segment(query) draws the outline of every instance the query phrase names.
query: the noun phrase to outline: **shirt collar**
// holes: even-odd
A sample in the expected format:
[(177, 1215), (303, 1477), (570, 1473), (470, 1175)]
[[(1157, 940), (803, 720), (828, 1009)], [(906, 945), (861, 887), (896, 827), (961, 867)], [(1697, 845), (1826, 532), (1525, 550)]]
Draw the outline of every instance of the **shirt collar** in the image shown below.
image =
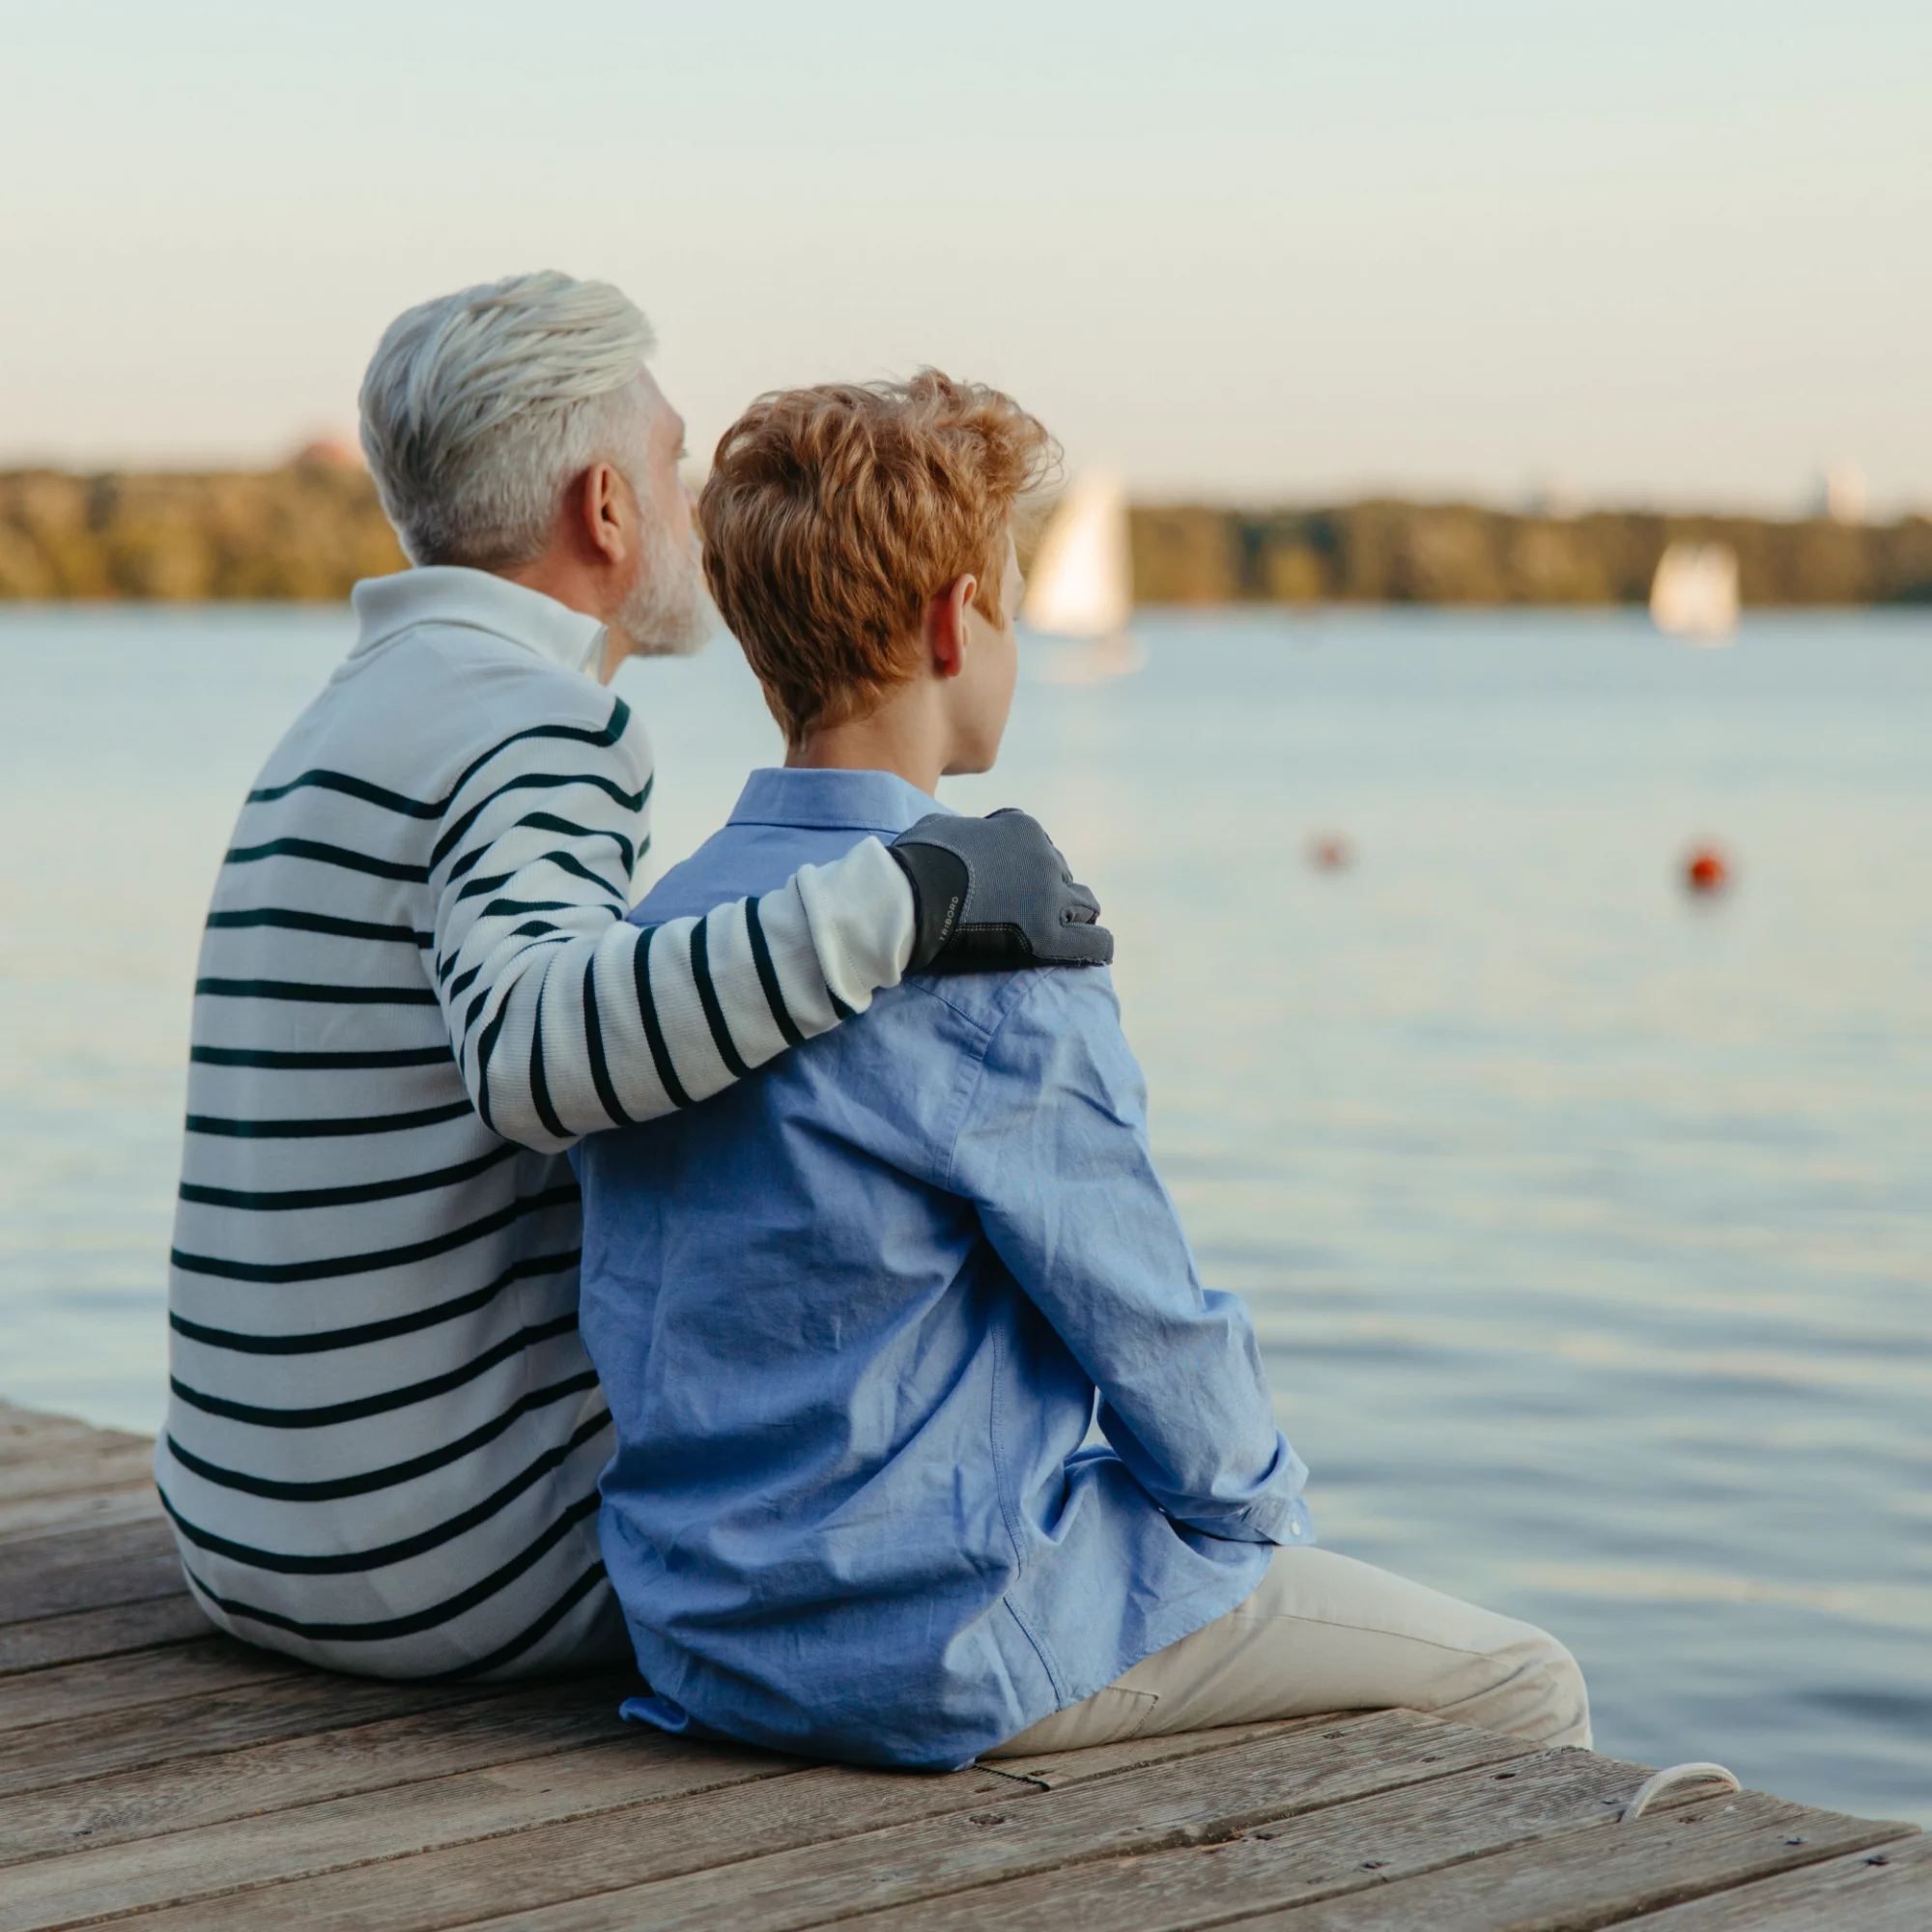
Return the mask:
[(416, 624), (431, 622), (479, 630), (555, 662), (567, 669), (595, 677), (601, 668), (606, 627), (594, 617), (571, 609), (547, 595), (489, 572), (459, 566), (422, 566), (390, 576), (361, 581), (352, 589), (352, 602), (361, 626), (353, 656), (361, 655)]
[(949, 810), (896, 774), (873, 770), (766, 768), (753, 771), (730, 815), (729, 823), (781, 826), (797, 829), (858, 830), (895, 836), (930, 813)]

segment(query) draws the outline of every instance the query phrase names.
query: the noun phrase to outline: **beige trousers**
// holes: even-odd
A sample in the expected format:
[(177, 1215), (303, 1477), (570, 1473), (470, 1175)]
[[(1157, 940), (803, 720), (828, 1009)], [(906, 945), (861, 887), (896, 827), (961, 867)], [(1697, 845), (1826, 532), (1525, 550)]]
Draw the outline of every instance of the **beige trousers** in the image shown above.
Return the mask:
[(1401, 1707), (1553, 1746), (1590, 1746), (1587, 1695), (1578, 1665), (1559, 1642), (1531, 1625), (1502, 1617), (1325, 1548), (1277, 1548), (1261, 1585), (1236, 1609), (1127, 1669), (1113, 1685), (1041, 1720), (984, 1756), (1020, 1756), (1197, 1729), (1340, 1711)]

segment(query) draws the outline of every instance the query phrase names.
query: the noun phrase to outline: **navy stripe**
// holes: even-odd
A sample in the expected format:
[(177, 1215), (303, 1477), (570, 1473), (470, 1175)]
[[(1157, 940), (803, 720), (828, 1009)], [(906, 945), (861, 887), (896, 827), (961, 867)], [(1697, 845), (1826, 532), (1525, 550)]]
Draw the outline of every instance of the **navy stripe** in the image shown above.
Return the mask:
[(543, 1037), (544, 1002), (548, 982), (539, 982), (536, 994), (536, 1008), (532, 1025), (529, 1065), (529, 1082), (533, 1107), (544, 1128), (554, 1138), (565, 1139), (571, 1137), (553, 1107), (545, 1067)]
[(614, 1125), (625, 1125), (633, 1123), (621, 1105), (611, 1078), (604, 1045), (601, 1017), (596, 989), (596, 961), (594, 952), (586, 962), (582, 990), (584, 1036), (593, 1083), (601, 1103)]
[(405, 1408), (464, 1386), (495, 1367), (539, 1344), (577, 1330), (577, 1314), (574, 1310), (548, 1322), (530, 1325), (506, 1336), (475, 1357), (440, 1376), (353, 1401), (303, 1408), (276, 1408), (242, 1404), (197, 1390), (176, 1378), (170, 1378), (171, 1392), (196, 1409), (261, 1428), (300, 1429), (329, 1427)]
[[(511, 1003), (518, 989), (514, 984), (503, 996), (493, 1018), (486, 1026), (478, 1041), (476, 1086), (477, 1111), (485, 1125), (495, 1130), (489, 1089), (490, 1066), (494, 1052), (506, 1021)], [(464, 1032), (466, 1041), (477, 1016), (487, 1004), (489, 993), (487, 989), (471, 1003), (467, 1013)], [(532, 946), (523, 951), (531, 951), (536, 946), (552, 946), (566, 943), (571, 935), (546, 930), (543, 936), (533, 936)], [(541, 1002), (541, 980), (539, 985), (539, 1007)]]
[(722, 1060), (729, 1072), (737, 1079), (745, 1078), (751, 1070), (740, 1057), (731, 1038), (711, 975), (708, 956), (708, 915), (696, 923), (691, 934), (690, 959), (698, 998), (713, 1039)]
[(342, 1137), (403, 1131), (442, 1123), (469, 1115), (473, 1111), (467, 1099), (427, 1108), (388, 1115), (333, 1118), (251, 1120), (193, 1115), (186, 1116), (185, 1132), (242, 1139), (296, 1139)]
[(568, 851), (551, 850), (530, 859), (511, 872), (505, 872), (469, 880), (457, 894), (457, 903), (495, 891), (516, 878), (522, 878), (537, 866), (550, 865), (596, 887), (620, 906), (624, 905), (624, 895), (611, 881), (591, 870)]
[(601, 1500), (594, 1490), (563, 1512), (541, 1535), (510, 1560), (477, 1583), (438, 1604), (407, 1615), (365, 1623), (309, 1623), (217, 1595), (185, 1563), (183, 1570), (195, 1589), (229, 1615), (276, 1628), (310, 1640), (349, 1642), (377, 1641), (417, 1634), (448, 1622), (488, 1600), (531, 1568), (579, 1523), (595, 1514)]
[(324, 935), (383, 942), (406, 943), (420, 949), (433, 945), (433, 935), (404, 925), (376, 923), (284, 908), (261, 908), (211, 913), (206, 923), (209, 930), (267, 927), (306, 931)]
[(526, 1415), (596, 1386), (596, 1374), (587, 1371), (525, 1395), (501, 1414), (465, 1435), (415, 1458), (361, 1474), (309, 1482), (274, 1481), (212, 1463), (189, 1453), (171, 1434), (167, 1438), (169, 1453), (186, 1471), (220, 1487), (274, 1500), (303, 1502), (338, 1500), (394, 1487), (445, 1467), (496, 1440)]
[(549, 812), (537, 811), (519, 818), (510, 830), (526, 828), (553, 832), (579, 838), (608, 838), (617, 845), (627, 875), (634, 871), (639, 852), (632, 839), (625, 835), (612, 829), (582, 825)]
[(582, 1199), (575, 1181), (534, 1196), (524, 1197), (487, 1216), (434, 1238), (389, 1249), (306, 1262), (275, 1264), (252, 1264), (173, 1250), (170, 1262), (183, 1271), (229, 1279), (276, 1284), (333, 1279), (409, 1264), (448, 1253), (501, 1230), (526, 1215), (556, 1207), (576, 1205)]
[(626, 791), (611, 780), (596, 772), (566, 774), (528, 772), (512, 778), (479, 800), (443, 832), (431, 852), (430, 866), (433, 870), (469, 833), (482, 813), (497, 800), (519, 790), (558, 790), (586, 785), (606, 795), (621, 810), (634, 816), (641, 810), (651, 792), (649, 780), (635, 793)]
[(566, 1441), (550, 1448), (489, 1495), (462, 1512), (410, 1537), (366, 1549), (310, 1556), (270, 1551), (219, 1537), (187, 1520), (163, 1493), (163, 1507), (184, 1535), (198, 1548), (247, 1566), (276, 1574), (316, 1576), (364, 1573), (418, 1557), (488, 1520), (547, 1475), (558, 1468), (575, 1451), (610, 1427), (611, 1419), (607, 1409), (583, 1422)]
[[(507, 995), (493, 1018), (486, 1026), (478, 1041), (477, 1060), (476, 1103), (478, 1113), (485, 1125), (494, 1131), (494, 1122), (489, 1091), (489, 1069), (491, 1058), (506, 1019), (508, 1001)], [(488, 1001), (486, 993), (479, 996), (472, 1005), (465, 1030), (467, 1038), (469, 1027)]]
[(415, 801), (348, 774), (317, 768), (278, 786), (257, 788), (247, 793), (247, 804), (275, 802), (306, 787), (331, 790), (407, 816), (428, 819), (440, 817), (445, 806)]
[(194, 988), (196, 997), (247, 998), (335, 1005), (436, 1006), (438, 996), (429, 988), (346, 986), (268, 980), (242, 980), (219, 978), (197, 979)]
[(254, 846), (230, 848), (224, 856), (224, 865), (249, 864), (274, 857), (299, 858), (406, 883), (427, 884), (427, 868), (364, 854), (329, 843), (292, 837), (276, 838)]
[(572, 910), (579, 902), (572, 900), (529, 901), (499, 898), (493, 900), (473, 915), (477, 919), (496, 917), (516, 917), (560, 910)]
[(432, 1306), (383, 1320), (333, 1329), (298, 1333), (253, 1334), (206, 1326), (171, 1311), (168, 1323), (175, 1332), (201, 1345), (248, 1354), (284, 1355), (317, 1353), (367, 1345), (420, 1331), (488, 1306), (504, 1288), (517, 1281), (565, 1272), (581, 1263), (581, 1248), (527, 1258), (505, 1269), (482, 1288)]
[[(486, 1083), (489, 1059), (518, 988), (513, 983), (499, 1002), (496, 1015), (486, 1028), (480, 1044), (479, 1088)], [(547, 927), (525, 927), (525, 933), (534, 941), (532, 946), (520, 949), (523, 952), (531, 952), (537, 946), (551, 946), (567, 943), (574, 935)], [(464, 1034), (466, 1040), (476, 1020), (485, 1009), (492, 994), (502, 981), (500, 974), (495, 985), (487, 987), (473, 999), (465, 1013)], [(491, 1118), (487, 1109), (478, 1106), (487, 1123)]]
[(442, 817), (459, 790), (482, 766), (512, 745), (529, 738), (562, 737), (593, 745), (609, 746), (617, 742), (629, 723), (629, 705), (617, 697), (606, 727), (594, 734), (578, 727), (543, 726), (516, 733), (488, 750), (472, 762), (442, 800), (433, 803), (419, 802), (355, 777), (325, 768), (315, 768), (283, 784), (249, 791), (247, 803), (272, 803), (304, 788), (330, 789), (407, 816), (431, 820)]
[(497, 756), (516, 744), (538, 740), (553, 740), (581, 743), (598, 749), (606, 749), (618, 742), (628, 726), (631, 714), (627, 703), (622, 698), (613, 698), (611, 714), (606, 725), (595, 731), (582, 727), (557, 724), (529, 727), (503, 740), (475, 758), (458, 779), (438, 809), (436, 815), (442, 816), (470, 780)]
[(562, 1595), (517, 1635), (470, 1663), (416, 1681), (431, 1684), (460, 1683), (502, 1667), (532, 1647), (556, 1625), (607, 1577), (606, 1566), (601, 1559), (588, 1566)]
[(664, 1092), (675, 1109), (689, 1107), (691, 1100), (678, 1079), (662, 1030), (650, 983), (649, 956), (658, 928), (646, 926), (633, 955), (634, 977), (640, 1016), (655, 1069)]
[(197, 1045), (190, 1047), (190, 1062), (215, 1065), (298, 1070), (354, 1070), (429, 1066), (450, 1063), (455, 1059), (447, 1045), (393, 1050), (328, 1052), (301, 1052)]
[(345, 1206), (397, 1198), (458, 1184), (477, 1177), (519, 1155), (520, 1149), (506, 1142), (472, 1159), (434, 1171), (375, 1181), (332, 1187), (276, 1191), (233, 1190), (182, 1181), (178, 1197), (185, 1202), (250, 1211), (291, 1211)]
[(803, 1043), (805, 1037), (790, 1015), (762, 927), (757, 896), (746, 900), (747, 926), (754, 964), (774, 1020), (787, 1045), (795, 1047)]

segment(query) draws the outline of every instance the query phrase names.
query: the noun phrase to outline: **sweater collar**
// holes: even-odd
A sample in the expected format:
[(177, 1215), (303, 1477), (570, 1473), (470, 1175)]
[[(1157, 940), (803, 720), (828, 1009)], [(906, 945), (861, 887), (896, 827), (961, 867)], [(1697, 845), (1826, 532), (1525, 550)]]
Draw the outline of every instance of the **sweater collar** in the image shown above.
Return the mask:
[(546, 595), (489, 572), (459, 566), (424, 566), (355, 583), (351, 600), (361, 627), (352, 657), (360, 656), (417, 624), (432, 623), (480, 630), (593, 679), (601, 668), (606, 626)]

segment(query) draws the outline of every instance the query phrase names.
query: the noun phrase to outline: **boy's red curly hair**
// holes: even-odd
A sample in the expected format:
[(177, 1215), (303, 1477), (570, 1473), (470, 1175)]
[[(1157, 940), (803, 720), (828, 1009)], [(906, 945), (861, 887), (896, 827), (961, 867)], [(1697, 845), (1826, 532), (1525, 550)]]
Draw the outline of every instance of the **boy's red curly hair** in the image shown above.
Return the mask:
[(979, 579), (974, 606), (996, 626), (1007, 621), (1000, 600), (1007, 533), (1016, 499), (1045, 479), (1059, 455), (1045, 427), (1004, 393), (926, 369), (903, 384), (832, 384), (769, 393), (756, 400), (721, 439), (699, 503), (706, 579), (722, 614), (739, 640), (787, 741), (869, 713), (888, 691), (915, 674), (925, 603), (963, 574)]

